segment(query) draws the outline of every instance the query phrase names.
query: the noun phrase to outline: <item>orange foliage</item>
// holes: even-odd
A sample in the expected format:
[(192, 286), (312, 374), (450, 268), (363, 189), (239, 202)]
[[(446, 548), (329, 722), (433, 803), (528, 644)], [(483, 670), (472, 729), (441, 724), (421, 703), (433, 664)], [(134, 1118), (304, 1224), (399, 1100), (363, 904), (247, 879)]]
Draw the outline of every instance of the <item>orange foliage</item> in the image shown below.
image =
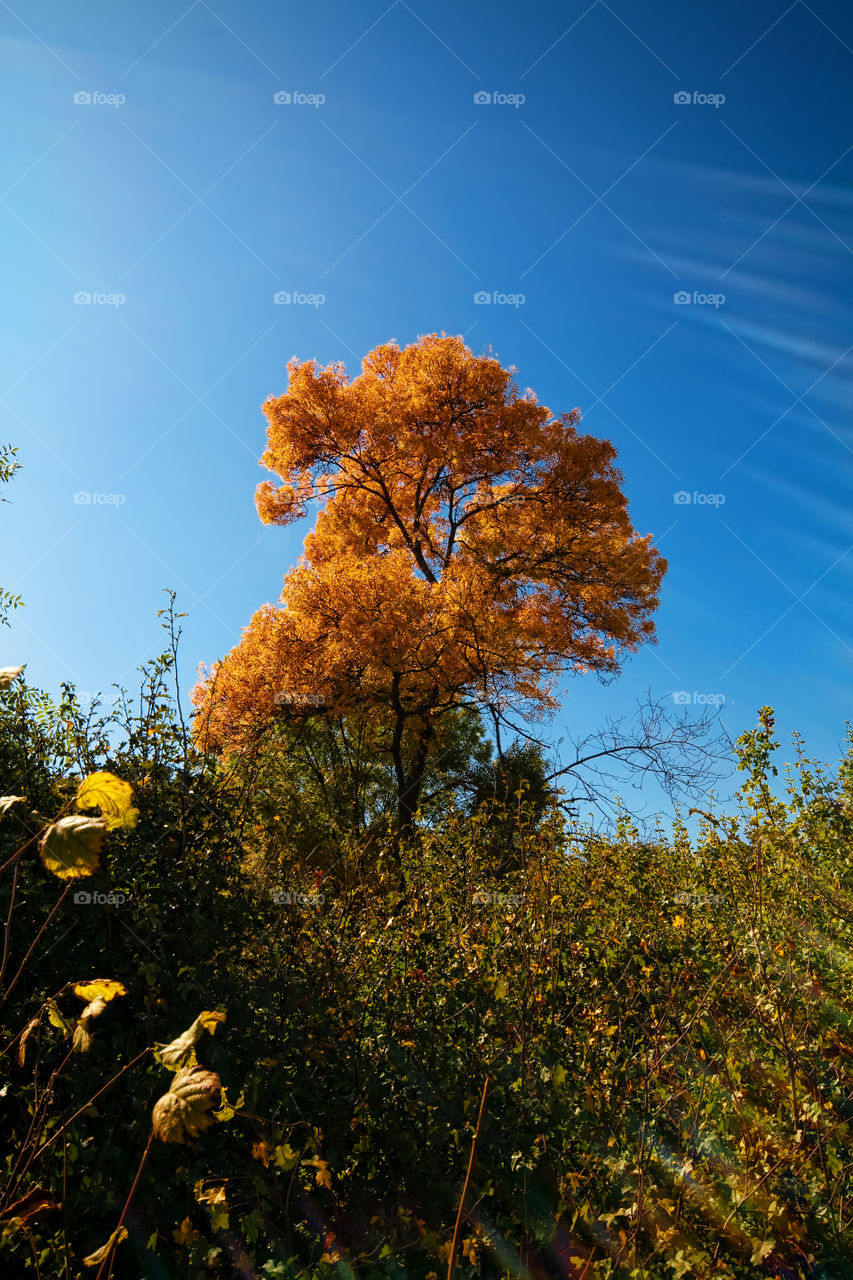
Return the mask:
[(612, 444), (578, 432), (579, 410), (555, 418), (529, 391), (520, 396), (511, 374), (491, 357), (475, 357), (460, 338), (432, 334), (401, 350), (395, 343), (380, 346), (363, 359), (361, 375), (350, 381), (343, 366), (290, 360), (288, 392), (265, 403), (269, 441), (261, 462), (283, 482), (260, 484), (256, 504), (264, 522), (286, 525), (305, 515), (311, 499), (321, 506), (299, 563), (286, 574), (279, 605), (260, 608), (232, 652), (212, 670), (194, 694), (215, 744), (243, 745), (255, 727), (283, 708), (325, 707), (339, 714), (367, 705), (392, 728), (411, 721), (428, 726), (442, 711), (466, 701), (538, 715), (554, 711), (556, 679), (564, 671), (618, 672), (620, 654), (654, 638), (653, 610), (666, 564), (647, 537), (633, 531)]

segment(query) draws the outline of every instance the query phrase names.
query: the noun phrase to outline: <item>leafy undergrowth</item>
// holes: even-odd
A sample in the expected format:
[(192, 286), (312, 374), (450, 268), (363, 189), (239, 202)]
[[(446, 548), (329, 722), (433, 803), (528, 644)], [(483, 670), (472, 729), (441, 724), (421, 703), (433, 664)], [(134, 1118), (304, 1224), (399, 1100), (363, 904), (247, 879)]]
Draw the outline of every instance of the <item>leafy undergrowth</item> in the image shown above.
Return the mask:
[(439, 1277), (446, 1273), (483, 1087), (489, 1085), (461, 1222), (457, 1275), (491, 1277), (842, 1277), (853, 1274), (853, 1033), (849, 993), (853, 956), (853, 770), (849, 756), (833, 777), (799, 756), (782, 799), (773, 783), (773, 721), (768, 711), (736, 747), (745, 779), (738, 818), (705, 816), (692, 839), (684, 827), (643, 842), (627, 817), (609, 839), (551, 815), (467, 816), (451, 807), (401, 850), (402, 880), (392, 839), (341, 841), (338, 862), (312, 874), (284, 858), (259, 859), (259, 805), (250, 774), (195, 755), (162, 688), (165, 661), (152, 665), (139, 709), (85, 714), (68, 693), (59, 707), (17, 681), (0, 696), (0, 788), (15, 800), (0, 819), (0, 921), (6, 922), (2, 963), (0, 1270), (5, 1275), (158, 1277)]

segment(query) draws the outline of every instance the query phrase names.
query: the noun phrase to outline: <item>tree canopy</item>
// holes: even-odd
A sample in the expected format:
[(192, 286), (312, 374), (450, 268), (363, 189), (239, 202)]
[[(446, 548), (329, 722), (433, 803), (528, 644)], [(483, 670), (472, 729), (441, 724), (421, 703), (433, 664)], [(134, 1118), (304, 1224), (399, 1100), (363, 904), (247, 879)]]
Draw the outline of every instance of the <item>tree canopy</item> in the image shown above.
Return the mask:
[(666, 564), (647, 536), (634, 531), (612, 443), (580, 432), (578, 409), (556, 416), (528, 389), (521, 395), (510, 370), (490, 355), (475, 356), (460, 337), (431, 334), (402, 349), (395, 342), (380, 346), (363, 358), (361, 375), (350, 380), (343, 365), (291, 359), (287, 392), (264, 403), (269, 442), (260, 462), (282, 480), (259, 485), (256, 504), (264, 522), (285, 526), (306, 515), (312, 500), (320, 507), (300, 561), (286, 574), (279, 604), (259, 608), (236, 647), (206, 675), (194, 695), (203, 712), (197, 721), (208, 742), (242, 748), (274, 717), (369, 709), (385, 729), (384, 748), (394, 762), (402, 822), (415, 810), (438, 719), (460, 706), (478, 707), (499, 720), (510, 710), (534, 719), (556, 711), (558, 679), (569, 672), (617, 673), (624, 653), (654, 639), (653, 614)]

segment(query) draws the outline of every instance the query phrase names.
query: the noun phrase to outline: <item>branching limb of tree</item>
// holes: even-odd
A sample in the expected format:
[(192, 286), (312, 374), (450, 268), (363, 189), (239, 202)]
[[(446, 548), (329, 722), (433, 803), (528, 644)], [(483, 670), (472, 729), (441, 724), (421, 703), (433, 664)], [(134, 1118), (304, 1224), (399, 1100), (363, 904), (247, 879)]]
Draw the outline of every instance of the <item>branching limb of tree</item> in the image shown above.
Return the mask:
[(695, 716), (686, 708), (672, 708), (666, 699), (655, 699), (649, 690), (644, 700), (638, 700), (636, 714), (608, 719), (604, 728), (569, 742), (569, 759), (560, 761), (548, 777), (549, 783), (561, 778), (571, 779), (572, 794), (564, 797), (563, 806), (591, 805), (599, 814), (613, 813), (613, 797), (626, 785), (638, 791), (651, 779), (673, 804), (699, 799), (732, 771), (731, 740), (722, 724), (720, 710), (707, 708)]

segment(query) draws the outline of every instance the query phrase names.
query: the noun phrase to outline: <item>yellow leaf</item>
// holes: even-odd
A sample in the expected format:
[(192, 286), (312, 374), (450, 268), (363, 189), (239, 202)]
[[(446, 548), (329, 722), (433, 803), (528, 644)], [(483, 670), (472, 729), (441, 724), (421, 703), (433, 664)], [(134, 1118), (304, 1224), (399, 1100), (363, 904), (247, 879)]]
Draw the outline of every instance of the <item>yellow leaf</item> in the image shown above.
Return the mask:
[(15, 803), (25, 801), (27, 797), (10, 795), (0, 797), (0, 817)]
[(196, 1198), (199, 1203), (206, 1203), (212, 1206), (221, 1205), (227, 1207), (226, 1196), (226, 1189), (225, 1184), (217, 1184), (205, 1189), (203, 1180), (199, 1180), (194, 1187), (194, 1191)]
[(80, 998), (90, 1002), (99, 997), (108, 1002), (117, 997), (127, 995), (127, 988), (120, 981), (105, 979), (93, 979), (75, 984), (74, 993)]
[(189, 1028), (178, 1037), (167, 1045), (156, 1045), (154, 1052), (155, 1059), (163, 1066), (170, 1070), (176, 1070), (181, 1067), (195, 1065), (195, 1057), (194, 1046), (205, 1029), (212, 1034), (218, 1024), (224, 1022), (226, 1017), (225, 1012), (203, 1011)]
[(173, 1239), (179, 1244), (188, 1244), (199, 1238), (199, 1233), (193, 1226), (190, 1218), (186, 1217), (181, 1224), (180, 1228), (174, 1229), (172, 1232)]
[(76, 799), (78, 808), (83, 809), (100, 808), (108, 829), (127, 828), (135, 826), (138, 819), (138, 810), (132, 807), (133, 795), (131, 785), (107, 771), (98, 771), (87, 776), (79, 786)]
[(276, 1167), (288, 1171), (294, 1167), (298, 1160), (298, 1155), (290, 1147), (286, 1142), (283, 1146), (277, 1145), (274, 1150), (273, 1157), (273, 1161)]
[(686, 927), (686, 922), (683, 916), (679, 915), (676, 915), (673, 920), (673, 926), (677, 928), (682, 929)]
[(213, 1113), (216, 1120), (220, 1122), (227, 1122), (231, 1120), (240, 1108), (244, 1106), (245, 1100), (244, 1094), (242, 1091), (233, 1105), (228, 1102), (226, 1086), (222, 1086), (221, 1095), (221, 1107)]
[(69, 816), (60, 819), (49, 826), (39, 844), (42, 861), (47, 870), (63, 881), (89, 876), (98, 870), (107, 824), (105, 819), (80, 816)]
[(197, 1022), (212, 1035), (215, 1033), (216, 1026), (226, 1021), (226, 1013), (221, 1011), (203, 1011), (198, 1017)]
[(8, 667), (0, 669), (0, 690), (5, 690), (9, 688), (14, 680), (23, 670), (24, 666)]
[(253, 1159), (259, 1160), (263, 1163), (265, 1167), (269, 1167), (270, 1148), (264, 1139), (253, 1144), (252, 1149), (252, 1155)]
[(315, 1181), (318, 1186), (324, 1186), (331, 1190), (332, 1184), (328, 1163), (319, 1157), (313, 1157), (304, 1161), (305, 1165), (310, 1165), (316, 1167)]
[(104, 1262), (114, 1247), (123, 1241), (128, 1238), (128, 1230), (123, 1226), (113, 1232), (106, 1243), (99, 1250), (83, 1259), (84, 1266), (89, 1267), (98, 1266)]
[(63, 1016), (53, 1000), (48, 1000), (47, 1005), (48, 1017), (51, 1024), (58, 1029), (62, 1030), (65, 1035), (69, 1034), (72, 1030), (71, 1025)]

